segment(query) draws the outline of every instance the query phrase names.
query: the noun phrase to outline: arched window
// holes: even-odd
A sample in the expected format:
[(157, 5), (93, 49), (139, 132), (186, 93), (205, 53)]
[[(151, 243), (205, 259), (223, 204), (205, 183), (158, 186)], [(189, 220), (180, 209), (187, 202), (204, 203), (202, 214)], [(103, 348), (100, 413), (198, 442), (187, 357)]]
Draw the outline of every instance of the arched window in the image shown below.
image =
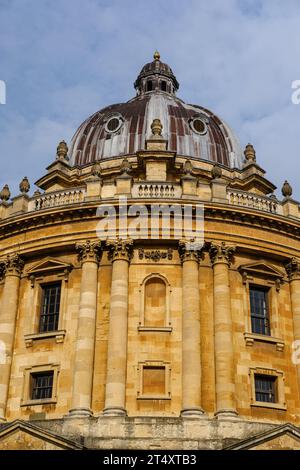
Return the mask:
[(160, 327), (165, 326), (166, 302), (166, 284), (162, 279), (157, 277), (153, 277), (148, 280), (145, 285), (144, 308), (144, 324), (146, 327), (149, 326)]
[(171, 288), (168, 282), (164, 277), (159, 274), (153, 273), (146, 278), (140, 286), (141, 303), (139, 329), (145, 329), (149, 330), (154, 329), (154, 330), (159, 329), (171, 331), (170, 316), (169, 308)]
[(160, 89), (163, 91), (167, 91), (167, 85), (165, 81), (161, 81), (160, 84)]
[(147, 83), (147, 91), (152, 91), (153, 89), (153, 85), (152, 80), (148, 80)]

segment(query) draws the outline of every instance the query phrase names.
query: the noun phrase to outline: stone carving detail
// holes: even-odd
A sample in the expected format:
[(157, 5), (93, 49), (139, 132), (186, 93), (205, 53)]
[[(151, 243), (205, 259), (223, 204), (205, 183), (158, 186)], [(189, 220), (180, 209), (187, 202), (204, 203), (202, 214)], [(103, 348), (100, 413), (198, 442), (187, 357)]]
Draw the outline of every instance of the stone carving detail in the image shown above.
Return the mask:
[(191, 175), (193, 170), (193, 166), (190, 160), (186, 160), (184, 164), (183, 171), (184, 174), (188, 176), (190, 176)]
[(118, 239), (114, 240), (107, 240), (106, 245), (108, 247), (109, 253), (108, 257), (113, 261), (118, 260), (125, 260), (130, 261), (132, 257), (133, 253), (133, 240), (131, 239)]
[(57, 147), (57, 159), (62, 160), (68, 160), (68, 156), (67, 158), (68, 152), (68, 147), (65, 141), (64, 140), (60, 142), (59, 143)]
[(132, 169), (131, 165), (127, 158), (124, 158), (122, 161), (120, 168), (122, 175), (128, 175)]
[(145, 259), (143, 258), (157, 262), (161, 260), (161, 259), (165, 259), (172, 260), (173, 258), (173, 251), (170, 247), (167, 251), (156, 250), (146, 251), (142, 248), (140, 248), (138, 252), (139, 252), (139, 259)]
[(91, 172), (94, 177), (96, 177), (100, 178), (101, 176), (101, 167), (99, 162), (96, 162), (92, 167), (92, 168)]
[(226, 242), (222, 242), (219, 244), (212, 243), (210, 247), (209, 254), (210, 254), (211, 262), (214, 264), (218, 262), (224, 262), (230, 265), (232, 261), (233, 256), (236, 249), (234, 246), (228, 246), (224, 243)]
[(163, 126), (160, 120), (160, 119), (157, 118), (152, 121), (151, 128), (152, 134), (155, 136), (161, 136), (162, 134), (162, 132)]
[(283, 185), (282, 188), (282, 194), (285, 198), (289, 198), (291, 197), (293, 193), (293, 189), (292, 188), (288, 181), (286, 180)]
[(287, 263), (285, 267), (288, 275), (289, 280), (293, 280), (298, 279), (300, 280), (300, 261), (296, 258), (295, 257), (291, 259), (289, 263)]
[(30, 189), (30, 184), (28, 178), (25, 176), (20, 183), (19, 188), (21, 193), (24, 194), (28, 193)]
[(212, 168), (211, 170), (211, 174), (213, 178), (214, 179), (218, 179), (222, 177), (222, 169), (219, 165), (215, 164)]
[(22, 258), (17, 254), (12, 254), (14, 255), (8, 255), (6, 259), (3, 260), (1, 264), (2, 264), (3, 268), (2, 269), (3, 275), (13, 275), (20, 276), (22, 272), (24, 266), (24, 262)]
[(252, 144), (248, 143), (245, 148), (244, 153), (246, 161), (251, 162), (255, 162), (256, 160), (256, 153), (254, 148)]
[(101, 256), (102, 250), (102, 246), (101, 241), (96, 242), (92, 242), (88, 240), (87, 242), (81, 244), (81, 243), (76, 244), (75, 248), (78, 252), (80, 261), (82, 262), (89, 261), (95, 261), (99, 262)]
[(6, 202), (10, 199), (11, 193), (10, 194), (9, 186), (6, 184), (2, 189), (0, 193), (0, 199), (5, 202)]
[(193, 246), (193, 239), (189, 242), (185, 240), (180, 240), (178, 246), (178, 250), (181, 261), (182, 262), (184, 262), (190, 260), (194, 260), (198, 262), (200, 261), (200, 260), (203, 256), (203, 246), (201, 247), (196, 246), (198, 245)]

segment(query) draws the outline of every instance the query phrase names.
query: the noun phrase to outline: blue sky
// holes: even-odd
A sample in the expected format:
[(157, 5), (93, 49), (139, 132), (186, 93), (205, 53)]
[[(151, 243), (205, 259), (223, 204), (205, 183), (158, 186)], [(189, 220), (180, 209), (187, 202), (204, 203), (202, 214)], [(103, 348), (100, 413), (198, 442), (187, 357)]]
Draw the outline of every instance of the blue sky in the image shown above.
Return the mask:
[(178, 96), (188, 103), (199, 104), (212, 110), (226, 120), (236, 133), (243, 147), (250, 141), (257, 150), (257, 161), (267, 172), (267, 177), (280, 188), (284, 180), (288, 179), (293, 186), (295, 198), (300, 199), (300, 150), (299, 146), (300, 106), (291, 103), (291, 82), (300, 78), (300, 0), (182, 0), (139, 0), (0, 0), (0, 79), (7, 83), (7, 104), (0, 106), (0, 187), (7, 182), (16, 196), (19, 181), (26, 175), (32, 183), (45, 173), (45, 168), (54, 160), (58, 141), (62, 139), (69, 141), (78, 126), (87, 116), (107, 105), (128, 100), (134, 96), (133, 83), (143, 64), (151, 60), (155, 48), (160, 51), (162, 60), (170, 64), (180, 84)]

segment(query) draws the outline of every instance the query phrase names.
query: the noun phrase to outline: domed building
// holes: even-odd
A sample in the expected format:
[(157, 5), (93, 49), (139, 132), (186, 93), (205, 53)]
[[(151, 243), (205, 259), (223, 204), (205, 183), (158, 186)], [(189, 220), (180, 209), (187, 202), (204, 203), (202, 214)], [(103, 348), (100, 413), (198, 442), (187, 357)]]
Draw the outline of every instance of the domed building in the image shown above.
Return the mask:
[(274, 195), (275, 187), (257, 161), (254, 147), (249, 143), (242, 152), (238, 139), (226, 123), (210, 111), (200, 106), (184, 103), (177, 95), (179, 84), (172, 70), (155, 51), (153, 61), (143, 67), (134, 84), (136, 96), (126, 103), (115, 104), (98, 111), (80, 125), (69, 146), (63, 141), (58, 144), (56, 158), (36, 184), (38, 188), (31, 197), (29, 180), (25, 177), (20, 184), (20, 193), (12, 197), (7, 184), (0, 192), (0, 449), (300, 449), (300, 222), (299, 203), (292, 198), (292, 189), (286, 181), (282, 188), (282, 201)]

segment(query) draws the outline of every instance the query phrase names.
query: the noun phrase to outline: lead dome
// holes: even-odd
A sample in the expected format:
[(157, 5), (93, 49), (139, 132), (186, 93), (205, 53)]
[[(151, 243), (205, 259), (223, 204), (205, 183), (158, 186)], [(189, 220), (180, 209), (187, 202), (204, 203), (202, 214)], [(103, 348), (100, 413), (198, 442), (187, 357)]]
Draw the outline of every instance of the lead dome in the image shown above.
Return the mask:
[(228, 125), (209, 110), (197, 105), (187, 104), (176, 96), (179, 84), (170, 66), (161, 61), (157, 50), (153, 56), (154, 60), (143, 67), (134, 84), (137, 93), (135, 97), (127, 102), (110, 105), (96, 112), (81, 124), (72, 139), (70, 149), (70, 165), (75, 166), (84, 166), (105, 159), (132, 154), (144, 150), (146, 141), (151, 135), (151, 124), (155, 118), (160, 119), (163, 126), (163, 136), (168, 142), (168, 150), (175, 152), (180, 155), (194, 159), (216, 162), (231, 168), (242, 168), (244, 158), (238, 140)]

